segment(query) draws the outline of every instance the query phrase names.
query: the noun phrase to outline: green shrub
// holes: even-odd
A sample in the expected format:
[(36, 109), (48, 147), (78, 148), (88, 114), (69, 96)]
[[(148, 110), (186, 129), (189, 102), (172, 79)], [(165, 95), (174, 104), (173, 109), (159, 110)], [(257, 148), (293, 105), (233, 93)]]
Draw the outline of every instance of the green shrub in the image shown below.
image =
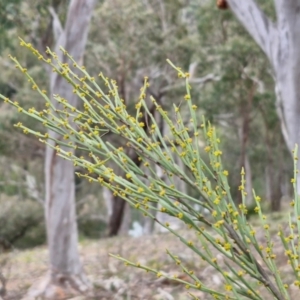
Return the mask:
[(45, 233), (44, 218), (43, 207), (35, 201), (31, 200), (21, 200), (16, 197), (10, 197), (4, 194), (1, 194), (0, 199), (0, 249), (10, 249), (15, 247), (20, 248), (24, 248), (33, 247), (45, 243), (46, 238)]
[[(240, 187), (243, 203), (237, 204), (232, 197), (227, 179), (228, 173), (222, 166), (222, 156), (215, 128), (203, 120), (199, 121), (196, 105), (192, 104), (189, 83), (189, 74), (182, 71), (171, 64), (177, 71), (179, 77), (186, 81), (186, 94), (180, 107), (175, 105), (171, 114), (176, 116), (175, 123), (153, 97), (147, 98), (147, 89), (149, 85), (147, 77), (136, 105), (136, 115), (130, 115), (118, 93), (116, 82), (100, 74), (101, 88), (84, 68), (79, 66), (66, 51), (61, 49), (81, 75), (76, 74), (68, 64), (58, 61), (56, 53), (46, 50), (53, 59), (45, 58), (29, 44), (21, 41), (21, 45), (27, 47), (40, 59), (47, 63), (74, 87), (74, 91), (83, 102), (85, 108), (81, 111), (70, 105), (67, 100), (55, 94), (54, 99), (61, 104), (59, 109), (55, 109), (49, 98), (39, 89), (34, 80), (15, 58), (12, 58), (18, 68), (25, 74), (32, 85), (46, 101), (46, 108), (42, 112), (32, 108), (27, 111), (14, 102), (3, 96), (4, 101), (13, 105), (20, 111), (43, 123), (46, 128), (56, 131), (64, 137), (63, 142), (55, 139), (57, 154), (74, 162), (74, 164), (85, 169), (87, 173), (77, 174), (91, 182), (97, 182), (110, 189), (148, 217), (158, 222), (155, 212), (160, 211), (180, 219), (190, 229), (194, 231), (199, 241), (200, 246), (170, 228), (169, 223), (161, 224), (216, 271), (223, 279), (223, 288), (219, 290), (206, 286), (175, 254), (166, 251), (174, 262), (190, 279), (185, 281), (179, 276), (172, 277), (152, 268), (115, 256), (129, 265), (154, 273), (158, 277), (166, 277), (186, 285), (191, 296), (195, 299), (192, 290), (200, 290), (216, 299), (266, 299), (267, 294), (274, 299), (290, 299), (289, 286), (300, 286), (299, 240), (300, 220), (300, 202), (297, 192), (293, 201), (295, 224), (290, 217), (288, 232), (280, 228), (278, 233), (287, 257), (287, 261), (294, 276), (294, 282), (280, 276), (269, 223), (261, 210), (261, 198), (254, 193), (256, 204), (254, 210), (260, 218), (265, 238), (263, 243), (258, 241), (255, 230), (248, 222), (246, 218), (248, 212), (245, 203), (245, 175), (242, 169)], [(163, 136), (149, 106), (156, 109), (168, 126), (170, 135)], [(117, 148), (102, 138), (108, 132), (124, 139), (124, 147)], [(34, 134), (45, 144), (50, 135), (38, 133), (18, 122), (17, 126), (27, 133)], [(175, 176), (185, 182), (193, 192), (188, 194), (176, 189), (174, 182)], [(149, 169), (147, 175), (128, 154), (128, 148), (138, 154), (138, 161)], [(120, 167), (126, 175), (122, 178), (106, 165), (108, 161), (112, 161)], [(65, 147), (73, 149), (81, 148), (87, 152), (86, 156), (77, 157)], [(186, 126), (181, 113), (184, 109), (190, 112), (189, 128)], [(156, 172), (155, 166), (161, 167), (170, 184), (166, 183)], [(209, 162), (200, 155), (200, 144), (204, 140), (206, 144), (204, 149), (208, 156)], [(174, 156), (178, 156), (190, 172), (186, 172), (175, 163)], [(203, 214), (193, 208), (195, 203), (205, 208), (208, 214)], [(296, 191), (296, 166), (297, 156), (295, 154), (295, 177), (291, 180)], [(218, 256), (214, 255), (212, 250), (217, 250)], [(224, 261), (223, 265), (219, 263), (220, 259)]]
[(104, 233), (106, 228), (106, 223), (101, 220), (93, 218), (83, 217), (85, 218), (81, 218), (78, 222), (78, 227), (79, 233), (82, 237), (95, 239), (99, 239), (100, 236), (105, 234)]
[[(46, 240), (45, 224), (44, 219), (44, 211), (41, 204), (33, 200), (21, 200), (16, 196), (10, 196), (4, 193), (0, 195), (0, 250), (9, 250), (14, 248), (25, 249), (45, 244)], [(84, 207), (78, 207), (79, 215), (78, 226), (79, 234), (84, 238), (99, 238), (106, 228), (106, 224), (103, 219), (95, 218), (95, 204), (89, 199), (84, 203)]]

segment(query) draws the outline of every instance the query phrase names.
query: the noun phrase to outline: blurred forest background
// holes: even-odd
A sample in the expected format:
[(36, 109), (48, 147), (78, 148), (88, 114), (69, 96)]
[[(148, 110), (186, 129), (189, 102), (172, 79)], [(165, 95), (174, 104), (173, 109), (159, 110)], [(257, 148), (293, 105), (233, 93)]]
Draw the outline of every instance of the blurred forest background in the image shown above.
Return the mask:
[[(148, 76), (151, 84), (150, 92), (167, 111), (184, 96), (184, 86), (177, 80), (177, 75), (166, 62), (167, 57), (176, 65), (190, 72), (193, 101), (197, 105), (199, 118), (203, 115), (216, 126), (221, 140), (225, 167), (229, 170), (232, 192), (238, 202), (241, 167), (245, 167), (247, 175), (248, 207), (252, 206), (251, 191), (253, 187), (262, 198), (266, 210), (279, 211), (291, 195), (290, 181), (292, 170), (292, 160), (281, 133), (280, 122), (276, 112), (274, 86), (270, 66), (265, 56), (229, 10), (218, 10), (215, 1), (183, 0), (99, 0), (96, 4), (90, 26), (88, 40), (83, 61), (89, 73), (95, 76), (100, 72), (117, 80), (122, 96), (130, 107), (136, 103), (144, 76)], [(0, 103), (0, 249), (29, 248), (46, 243), (43, 206), (44, 200), (44, 169), (45, 147), (35, 137), (25, 135), (12, 125), (19, 122), (41, 131), (45, 129), (11, 107)], [(8, 54), (16, 56), (20, 62), (37, 81), (40, 87), (47, 89), (50, 81), (42, 63), (38, 63), (33, 55), (19, 46), (19, 36), (39, 49), (53, 46), (52, 17), (47, 7), (53, 6), (63, 24), (66, 17), (69, 0), (0, 0), (0, 93), (18, 101), (24, 108), (43, 107), (43, 101), (37, 93), (33, 91), (22, 73), (16, 71), (13, 64), (8, 58)], [(112, 219), (121, 218), (115, 215), (108, 200), (112, 196), (98, 186), (76, 178), (76, 206), (80, 238), (99, 238), (108, 234)], [(134, 234), (149, 233), (152, 229), (151, 225), (146, 231), (142, 215), (125, 206), (121, 223), (114, 234)], [(260, 0), (261, 7), (270, 15), (274, 15), (272, 1)], [(131, 233), (135, 221), (135, 229), (140, 228), (140, 232)]]

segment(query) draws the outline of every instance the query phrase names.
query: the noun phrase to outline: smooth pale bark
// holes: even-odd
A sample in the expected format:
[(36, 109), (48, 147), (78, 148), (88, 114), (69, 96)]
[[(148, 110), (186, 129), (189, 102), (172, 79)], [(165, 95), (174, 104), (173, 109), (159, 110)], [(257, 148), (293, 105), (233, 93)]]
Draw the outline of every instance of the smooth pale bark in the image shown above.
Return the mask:
[(113, 196), (111, 192), (108, 188), (103, 186), (102, 188), (102, 192), (103, 200), (104, 200), (107, 212), (107, 214), (106, 223), (108, 224), (113, 212), (113, 205), (112, 196)]
[(127, 203), (125, 201), (125, 206), (123, 214), (122, 223), (119, 232), (120, 235), (128, 235), (131, 227), (132, 221), (132, 210), (131, 206)]
[[(277, 104), (277, 111), (281, 121), (282, 131), (288, 148), (292, 151), (297, 143), (300, 146), (300, 70), (299, 66), (300, 60), (300, 2), (297, 0), (274, 0), (277, 15), (275, 23), (270, 20), (262, 11), (254, 0), (228, 0), (228, 4), (235, 15), (257, 43), (267, 56), (273, 69), (274, 77), (276, 86)], [(298, 175), (298, 192), (300, 192), (300, 172)]]
[[(57, 156), (54, 150), (48, 146), (46, 150), (45, 173), (46, 182), (45, 187), (46, 191), (45, 212), (47, 227), (47, 235), (50, 260), (50, 284), (64, 285), (62, 286), (70, 285), (74, 288), (83, 292), (88, 289), (88, 282), (81, 265), (80, 260), (77, 243), (78, 239), (75, 204), (74, 168), (72, 163)], [(95, 0), (71, 0), (64, 29), (60, 24), (58, 18), (54, 18), (54, 31), (56, 39), (56, 45), (55, 50), (60, 60), (65, 61), (66, 60), (59, 48), (61, 46), (69, 52), (78, 63), (83, 55), (86, 44), (89, 25)], [(66, 99), (73, 106), (77, 106), (77, 96), (74, 95), (72, 86), (56, 73), (51, 73), (50, 84), (50, 95), (57, 94)], [(61, 139), (61, 137), (50, 130), (49, 135), (54, 138)], [(57, 102), (53, 100), (54, 106), (59, 107)], [(55, 146), (55, 144), (52, 140), (50, 143)]]

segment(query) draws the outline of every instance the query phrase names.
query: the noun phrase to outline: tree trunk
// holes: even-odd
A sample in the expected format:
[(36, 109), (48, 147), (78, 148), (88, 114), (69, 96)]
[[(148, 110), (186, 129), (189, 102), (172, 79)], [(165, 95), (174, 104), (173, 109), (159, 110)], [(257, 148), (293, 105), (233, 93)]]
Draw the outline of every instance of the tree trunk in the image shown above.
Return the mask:
[[(241, 142), (240, 168), (241, 171), (243, 167), (246, 173), (245, 178), (246, 182), (245, 183), (245, 192), (247, 193), (246, 198), (246, 203), (249, 207), (253, 204), (252, 185), (252, 176), (251, 167), (249, 159), (247, 152), (247, 148), (249, 137), (250, 125), (251, 121), (250, 116), (252, 108), (254, 94), (256, 87), (254, 83), (248, 95), (247, 103), (247, 107), (241, 107), (240, 110), (241, 121), (238, 130), (238, 135)], [(240, 192), (237, 199), (239, 204), (242, 203), (242, 193)]]
[[(281, 126), (283, 135), (288, 148), (292, 151), (296, 144), (300, 144), (300, 73), (299, 62), (300, 64), (300, 33), (299, 29), (300, 23), (300, 5), (299, 1), (285, 0), (274, 0), (276, 11), (276, 23), (273, 23), (262, 11), (254, 0), (228, 0), (228, 4), (237, 17), (267, 56), (272, 66), (276, 85), (277, 105), (277, 111), (281, 121)], [(297, 179), (298, 183), (297, 188), (300, 193), (300, 172)], [(298, 160), (298, 169), (300, 166), (300, 160)], [(295, 155), (299, 156), (299, 152)]]
[[(241, 143), (240, 165), (240, 169), (241, 171), (243, 167), (244, 168), (245, 174), (245, 190), (243, 190), (247, 193), (246, 198), (246, 205), (250, 207), (253, 203), (252, 180), (252, 174), (250, 161), (247, 152), (247, 148), (249, 132), (249, 125), (248, 123), (246, 127), (245, 125), (245, 120), (242, 121), (243, 125), (241, 126), (240, 126), (238, 130), (240, 132), (238, 133)], [(240, 191), (238, 194), (237, 203), (242, 203), (242, 195)], [(240, 186), (240, 176), (238, 180)]]
[(110, 191), (110, 197), (111, 197), (110, 201), (112, 202), (112, 213), (109, 221), (108, 228), (108, 236), (114, 236), (118, 235), (120, 229), (122, 224), (125, 207), (126, 202), (120, 197), (118, 196), (114, 196)]
[(270, 206), (272, 211), (280, 211), (281, 207), (281, 184), (282, 176), (279, 175), (282, 173), (278, 172), (279, 176), (277, 175), (276, 177), (276, 173), (273, 167), (272, 160), (268, 160), (268, 164), (266, 170), (265, 169), (266, 175), (266, 197), (269, 202), (270, 202)]
[(245, 179), (246, 181), (245, 186), (245, 190), (247, 194), (246, 199), (246, 204), (249, 208), (250, 207), (254, 204), (253, 199), (253, 193), (252, 174), (251, 166), (250, 162), (249, 157), (247, 154), (245, 157)]
[[(175, 230), (179, 229), (182, 225), (182, 223), (179, 219), (157, 210), (156, 215), (156, 219), (160, 221), (160, 222), (164, 224), (168, 223), (170, 228), (174, 230)], [(174, 180), (175, 188), (183, 193), (187, 192), (186, 191), (186, 185), (180, 178), (176, 177), (175, 176)], [(167, 184), (167, 185), (171, 184), (170, 180), (165, 175), (162, 168), (158, 166), (156, 166), (156, 170), (157, 176)], [(168, 230), (164, 227), (159, 224), (160, 223), (155, 223), (153, 227), (153, 230), (157, 232), (167, 232)], [(158, 123), (160, 128), (160, 130), (163, 136), (168, 134), (167, 133), (162, 118), (160, 118)], [(173, 158), (180, 169), (184, 170), (185, 166), (182, 160), (176, 156)], [(157, 206), (160, 208), (160, 205)]]
[[(104, 194), (105, 200), (107, 202), (111, 202), (111, 209), (112, 207), (111, 214), (109, 219), (108, 232), (108, 236), (114, 236), (118, 234), (122, 225), (123, 220), (126, 221), (127, 225), (131, 223), (128, 217), (124, 219), (124, 214), (126, 207), (126, 202), (122, 198), (118, 196), (114, 196), (113, 194), (106, 191), (106, 194)], [(126, 151), (127, 156), (135, 163), (137, 167), (141, 167), (141, 162), (138, 158), (140, 157), (132, 148), (127, 148)], [(121, 89), (120, 93), (125, 100), (125, 85), (124, 76), (120, 77), (118, 82)], [(146, 130), (147, 134), (149, 129), (148, 127), (150, 122), (145, 112), (144, 117), (140, 120), (146, 124), (147, 124)], [(159, 125), (160, 131), (163, 132), (163, 120), (160, 116), (160, 119), (156, 121)], [(152, 116), (156, 116), (155, 104), (150, 109), (150, 113)], [(162, 92), (155, 97), (159, 104), (163, 95)], [(149, 223), (148, 229), (153, 228)], [(119, 174), (119, 176), (123, 176), (126, 174)], [(125, 223), (123, 227), (126, 227)]]
[[(46, 150), (45, 169), (45, 176), (46, 180), (45, 187), (46, 193), (45, 198), (45, 215), (47, 227), (47, 236), (49, 253), (50, 273), (40, 291), (31, 291), (31, 295), (42, 296), (49, 298), (59, 299), (57, 286), (63, 289), (69, 289), (69, 287), (80, 292), (86, 292), (89, 288), (89, 284), (82, 267), (77, 246), (78, 238), (75, 204), (74, 168), (71, 162), (57, 156), (55, 151), (51, 147), (47, 146)], [(70, 3), (65, 24), (65, 28), (63, 29), (53, 9), (51, 12), (54, 17), (54, 31), (56, 39), (55, 51), (61, 61), (65, 61), (62, 52), (58, 49), (61, 46), (68, 51), (77, 62), (82, 58), (87, 39), (88, 29), (94, 4), (94, 0), (72, 0)], [(50, 80), (50, 95), (57, 94), (66, 99), (73, 106), (77, 106), (77, 97), (72, 91), (72, 86), (56, 73), (52, 72)], [(56, 132), (49, 131), (49, 136), (58, 139), (62, 139)], [(59, 108), (59, 104), (53, 100), (54, 105)], [(48, 140), (51, 145), (55, 146), (54, 141)]]
[(267, 129), (266, 135), (265, 142), (267, 149), (268, 156), (267, 160), (266, 175), (266, 194), (267, 200), (271, 201), (270, 202), (270, 206), (272, 211), (280, 211), (281, 205), (281, 200), (282, 196), (281, 189), (281, 182), (283, 178), (282, 174), (283, 172), (283, 165), (281, 162), (279, 165), (279, 171), (278, 169), (276, 173), (275, 166), (275, 164), (273, 151), (271, 143), (267, 126), (266, 127), (266, 131)]
[[(114, 236), (118, 235), (119, 232), (124, 218), (124, 214), (126, 206), (126, 202), (122, 198), (118, 196), (114, 196), (111, 192), (111, 191), (106, 190), (106, 194), (104, 194), (106, 198), (105, 202), (111, 202), (111, 214), (109, 219), (108, 228), (108, 236)], [(131, 148), (127, 148), (126, 151), (127, 156), (135, 163), (138, 168), (142, 162), (137, 158), (139, 157), (137, 153), (133, 150)], [(119, 173), (118, 171), (119, 176), (125, 176), (124, 172), (123, 171), (121, 175), (119, 170)], [(129, 222), (128, 218), (125, 222)]]
[(122, 223), (119, 231), (120, 235), (128, 235), (132, 224), (132, 207), (126, 202), (125, 201), (125, 206), (122, 219)]
[(105, 187), (104, 186), (102, 192), (103, 196), (107, 209), (107, 221), (108, 227), (107, 236), (114, 236), (119, 234), (127, 234), (130, 228), (131, 218), (131, 214), (130, 207), (122, 198), (113, 195), (112, 191)]

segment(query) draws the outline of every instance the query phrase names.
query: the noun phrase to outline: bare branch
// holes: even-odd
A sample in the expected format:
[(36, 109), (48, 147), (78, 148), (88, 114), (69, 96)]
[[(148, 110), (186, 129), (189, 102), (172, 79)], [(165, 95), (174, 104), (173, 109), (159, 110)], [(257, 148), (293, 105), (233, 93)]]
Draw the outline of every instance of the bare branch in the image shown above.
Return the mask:
[[(201, 86), (206, 83), (212, 81), (218, 81), (220, 80), (220, 76), (217, 76), (213, 74), (208, 74), (203, 77), (197, 78), (192, 78), (188, 81), (192, 84), (197, 84)], [(161, 93), (165, 93), (176, 88), (184, 86), (186, 84), (183, 82), (181, 82), (174, 85), (167, 86), (161, 89), (160, 91)]]
[[(7, 283), (6, 279), (2, 273), (0, 271), (0, 281), (1, 285), (0, 290), (0, 297), (5, 295), (6, 293), (6, 283)], [(0, 299), (2, 299), (1, 297)]]
[(256, 42), (265, 53), (273, 65), (277, 62), (274, 59), (274, 52), (278, 50), (278, 37), (277, 28), (275, 24), (267, 17), (254, 0), (228, 0), (229, 6), (236, 16)]
[[(61, 33), (56, 43), (55, 51), (60, 59), (63, 61), (64, 60), (62, 51), (58, 50), (62, 46), (77, 62), (81, 60), (83, 55), (87, 40), (88, 30), (93, 8), (96, 0), (72, 0), (69, 6), (65, 27)], [(59, 86), (62, 91), (60, 91), (61, 95), (66, 96), (65, 94), (70, 92), (69, 84), (65, 82), (56, 74), (52, 74), (50, 86), (52, 91), (53, 91), (55, 87)], [(72, 102), (69, 95), (67, 98)]]
[(95, 0), (73, 0), (70, 4), (68, 11), (65, 27), (64, 33), (58, 41), (56, 46), (63, 46), (74, 58), (77, 62), (80, 59), (85, 47), (87, 39), (89, 25), (91, 16), (91, 12), (94, 6)]
[(53, 32), (55, 40), (56, 41), (58, 40), (63, 31), (63, 29), (60, 21), (59, 18), (56, 13), (53, 7), (49, 7), (48, 9), (53, 19), (52, 25), (53, 29)]
[(159, 0), (160, 10), (161, 10), (159, 16), (160, 14), (162, 29), (163, 33), (166, 34), (167, 32), (167, 27), (166, 12), (164, 2), (161, 0)]
[[(280, 37), (280, 55), (279, 59), (281, 64), (286, 63), (290, 58), (294, 65), (299, 65), (300, 59), (299, 51), (300, 43), (300, 33), (298, 29), (300, 25), (299, 12), (299, 1), (291, 0), (274, 0), (277, 14), (277, 19), (278, 29)], [(296, 73), (298, 72), (297, 76), (299, 77), (299, 71), (297, 67)]]

